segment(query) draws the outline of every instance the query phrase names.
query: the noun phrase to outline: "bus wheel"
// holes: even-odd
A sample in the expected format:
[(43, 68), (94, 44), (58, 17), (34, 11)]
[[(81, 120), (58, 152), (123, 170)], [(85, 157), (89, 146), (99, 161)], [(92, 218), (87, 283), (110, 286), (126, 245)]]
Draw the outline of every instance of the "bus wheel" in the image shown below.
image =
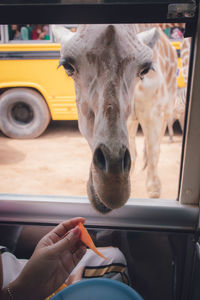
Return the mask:
[(37, 137), (43, 133), (47, 127), (50, 121), (50, 113), (47, 105), (44, 99), (40, 94), (33, 90), (24, 88), (12, 88), (3, 93), (0, 98), (0, 128), (5, 135), (12, 138), (24, 139), (33, 138)]

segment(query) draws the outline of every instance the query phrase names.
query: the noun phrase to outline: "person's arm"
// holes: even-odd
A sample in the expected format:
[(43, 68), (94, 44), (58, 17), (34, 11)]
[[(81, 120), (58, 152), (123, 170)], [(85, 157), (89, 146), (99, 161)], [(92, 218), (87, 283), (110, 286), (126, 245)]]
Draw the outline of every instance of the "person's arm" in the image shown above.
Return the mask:
[(25, 266), (21, 273), (16, 280), (9, 284), (9, 286), (1, 290), (0, 295), (0, 300), (39, 300), (43, 300), (61, 286), (68, 277), (71, 272), (86, 252), (86, 247), (79, 241), (80, 230), (78, 226), (77, 226), (79, 222), (84, 222), (84, 218), (74, 218), (59, 225), (39, 241), (32, 256)]

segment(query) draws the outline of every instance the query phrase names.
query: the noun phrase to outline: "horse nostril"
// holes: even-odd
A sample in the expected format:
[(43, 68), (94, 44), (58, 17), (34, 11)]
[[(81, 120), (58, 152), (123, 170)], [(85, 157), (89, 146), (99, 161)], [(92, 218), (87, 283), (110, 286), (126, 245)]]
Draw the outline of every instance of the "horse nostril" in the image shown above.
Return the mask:
[(95, 150), (94, 157), (94, 162), (96, 165), (96, 166), (105, 171), (106, 171), (106, 160), (104, 155), (101, 149), (102, 148), (98, 148)]
[(120, 173), (129, 172), (131, 167), (131, 159), (129, 150), (124, 146), (123, 145), (120, 151), (117, 156), (111, 155), (111, 154), (109, 150), (104, 145), (100, 145), (95, 151), (94, 153), (93, 160), (94, 165), (99, 169), (102, 170), (107, 173), (114, 173), (118, 174)]
[(131, 160), (130, 153), (128, 149), (127, 148), (124, 154), (124, 159), (123, 163), (124, 163), (123, 167), (124, 171), (130, 171), (131, 165)]

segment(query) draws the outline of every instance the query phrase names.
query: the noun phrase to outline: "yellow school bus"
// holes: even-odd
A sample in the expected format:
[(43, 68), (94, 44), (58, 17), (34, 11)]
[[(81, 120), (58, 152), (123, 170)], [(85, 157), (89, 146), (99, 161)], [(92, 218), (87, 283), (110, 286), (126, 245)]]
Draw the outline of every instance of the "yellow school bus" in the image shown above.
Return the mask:
[(175, 48), (177, 52), (177, 66), (178, 64), (177, 73), (177, 84), (178, 88), (182, 88), (186, 86), (185, 82), (184, 81), (181, 69), (182, 66), (180, 49), (181, 45), (181, 41), (172, 41), (171, 43)]
[[(73, 80), (67, 76), (63, 68), (58, 69), (60, 45), (53, 42), (53, 37), (51, 31), (51, 26), (46, 24), (29, 24), (15, 25), (0, 25), (0, 120), (0, 128), (5, 135), (12, 138), (33, 138), (38, 136), (45, 130), (48, 125), (50, 120), (77, 120), (77, 113)], [(46, 31), (46, 35), (42, 34), (44, 27)]]

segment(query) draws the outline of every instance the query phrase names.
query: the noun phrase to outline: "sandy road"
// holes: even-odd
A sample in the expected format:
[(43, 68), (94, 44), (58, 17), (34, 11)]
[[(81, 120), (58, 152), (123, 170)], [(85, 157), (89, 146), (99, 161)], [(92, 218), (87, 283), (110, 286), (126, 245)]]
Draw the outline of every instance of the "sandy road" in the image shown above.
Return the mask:
[[(0, 133), (0, 172), (1, 176), (0, 185), (0, 193), (6, 193), (29, 194), (57, 195), (86, 195), (86, 184), (88, 177), (91, 158), (91, 153), (88, 145), (84, 138), (80, 135), (76, 122), (52, 122), (45, 133), (39, 138), (32, 140), (16, 140), (7, 138)], [(162, 183), (162, 193), (161, 197), (172, 199), (177, 197), (182, 142), (181, 144), (182, 139), (181, 135), (175, 135), (173, 143), (170, 143), (168, 136), (164, 137), (161, 147), (161, 151), (159, 165), (159, 172)], [(145, 186), (146, 171), (142, 170), (143, 162), (143, 135), (139, 134), (136, 141), (138, 156), (135, 171), (131, 179), (132, 189), (131, 196), (142, 198), (147, 197)]]

